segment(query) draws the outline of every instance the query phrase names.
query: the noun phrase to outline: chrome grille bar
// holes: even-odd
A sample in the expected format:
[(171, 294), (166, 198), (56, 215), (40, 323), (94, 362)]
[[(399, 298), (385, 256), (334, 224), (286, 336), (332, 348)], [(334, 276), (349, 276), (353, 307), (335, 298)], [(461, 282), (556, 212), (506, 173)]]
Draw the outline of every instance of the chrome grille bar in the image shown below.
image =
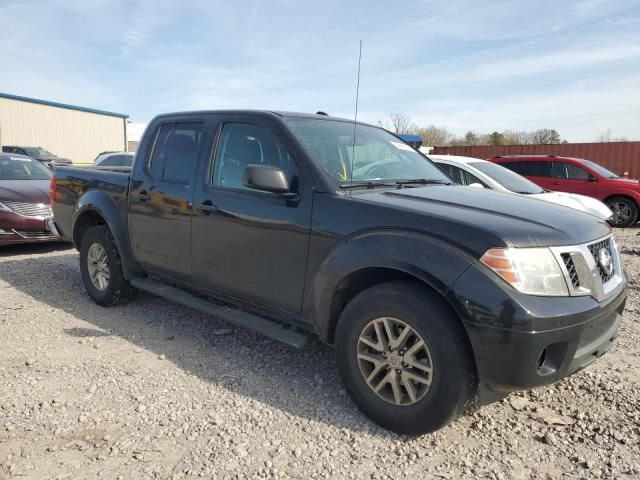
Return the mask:
[(2, 201), (2, 203), (8, 207), (16, 213), (23, 216), (32, 217), (47, 217), (51, 216), (51, 210), (49, 206), (45, 204), (41, 203), (27, 203), (8, 201)]

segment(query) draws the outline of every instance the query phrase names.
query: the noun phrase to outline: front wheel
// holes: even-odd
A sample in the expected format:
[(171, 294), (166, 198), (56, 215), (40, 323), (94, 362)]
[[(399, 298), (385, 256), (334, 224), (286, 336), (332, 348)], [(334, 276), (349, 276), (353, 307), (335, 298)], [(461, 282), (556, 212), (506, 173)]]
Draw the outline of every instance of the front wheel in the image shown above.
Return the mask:
[(99, 305), (108, 306), (124, 303), (133, 297), (137, 291), (129, 283), (124, 276), (120, 256), (110, 231), (106, 225), (90, 227), (82, 236), (80, 250), (80, 269), (85, 288), (91, 299)]
[(625, 197), (614, 197), (607, 200), (605, 204), (609, 207), (613, 214), (610, 221), (610, 224), (615, 227), (626, 227), (635, 223), (638, 217), (638, 206), (632, 199)]
[(416, 435), (432, 432), (442, 427), (462, 414), (475, 395), (477, 388), (475, 367), (468, 340), (458, 318), (437, 294), (418, 285), (408, 282), (390, 282), (367, 289), (352, 300), (342, 313), (336, 331), (336, 352), (338, 369), (345, 387), (358, 407), (375, 422), (388, 429), (398, 433)]

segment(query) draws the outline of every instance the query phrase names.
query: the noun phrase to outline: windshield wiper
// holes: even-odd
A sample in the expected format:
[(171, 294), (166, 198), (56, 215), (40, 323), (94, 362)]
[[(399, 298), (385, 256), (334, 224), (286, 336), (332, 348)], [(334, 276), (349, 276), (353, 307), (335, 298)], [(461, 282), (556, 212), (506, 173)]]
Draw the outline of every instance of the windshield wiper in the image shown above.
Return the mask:
[(431, 179), (427, 179), (421, 178), (423, 179), (417, 179), (397, 180), (395, 184), (399, 185), (420, 184), (425, 185), (430, 184), (447, 185), (451, 185), (452, 183), (445, 180)]
[(340, 189), (359, 188), (365, 188), (372, 189), (378, 187), (392, 187), (400, 189), (407, 185), (419, 184), (422, 185), (432, 184), (443, 185), (451, 185), (452, 183), (444, 180), (428, 179), (402, 179), (404, 180), (384, 181), (365, 181), (347, 182), (340, 185)]
[(371, 189), (378, 187), (393, 187), (397, 188), (398, 184), (395, 182), (390, 182), (368, 181), (358, 181), (354, 182), (342, 183), (340, 186), (341, 189), (358, 188), (362, 188), (362, 187), (366, 188)]

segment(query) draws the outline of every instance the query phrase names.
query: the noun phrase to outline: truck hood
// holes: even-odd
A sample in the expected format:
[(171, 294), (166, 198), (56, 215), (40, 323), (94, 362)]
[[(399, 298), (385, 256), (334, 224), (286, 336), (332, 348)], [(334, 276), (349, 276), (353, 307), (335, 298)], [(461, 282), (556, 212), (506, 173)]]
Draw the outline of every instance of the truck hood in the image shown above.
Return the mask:
[(50, 184), (50, 180), (4, 180), (0, 182), (0, 202), (4, 200), (25, 203), (41, 203), (49, 205), (50, 201), (49, 196)]
[(394, 218), (399, 218), (398, 208), (405, 213), (421, 214), (413, 218), (414, 228), (456, 243), (481, 254), (488, 248), (504, 246), (523, 247), (539, 247), (582, 244), (606, 236), (612, 230), (605, 221), (574, 209), (513, 194), (456, 186), (427, 186), (419, 188), (407, 188), (381, 191), (369, 190), (357, 196), (365, 200), (393, 207), (397, 213)]

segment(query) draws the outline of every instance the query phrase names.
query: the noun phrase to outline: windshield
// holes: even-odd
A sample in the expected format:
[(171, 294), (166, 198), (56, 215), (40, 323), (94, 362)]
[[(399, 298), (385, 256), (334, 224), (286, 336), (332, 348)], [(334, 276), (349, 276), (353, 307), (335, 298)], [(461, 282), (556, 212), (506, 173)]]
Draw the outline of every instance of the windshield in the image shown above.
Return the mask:
[(51, 171), (37, 161), (24, 157), (2, 157), (0, 160), (0, 180), (49, 180), (52, 175)]
[(612, 179), (619, 178), (619, 176), (605, 168), (591, 161), (587, 160), (581, 160), (582, 163), (596, 172), (603, 177)]
[(43, 148), (39, 147), (25, 147), (24, 150), (28, 156), (36, 158), (45, 157), (54, 157), (57, 156)]
[(357, 125), (354, 146), (354, 124), (340, 121), (305, 119), (286, 119), (287, 124), (312, 158), (330, 175), (340, 183), (390, 181), (422, 179), (450, 184), (450, 179), (443, 174), (437, 166), (417, 152), (411, 147), (384, 130), (379, 128), (362, 125)]
[(543, 193), (544, 191), (541, 187), (518, 174), (502, 166), (489, 162), (472, 162), (468, 164), (477, 169), (491, 178), (510, 191), (523, 194), (534, 194)]

